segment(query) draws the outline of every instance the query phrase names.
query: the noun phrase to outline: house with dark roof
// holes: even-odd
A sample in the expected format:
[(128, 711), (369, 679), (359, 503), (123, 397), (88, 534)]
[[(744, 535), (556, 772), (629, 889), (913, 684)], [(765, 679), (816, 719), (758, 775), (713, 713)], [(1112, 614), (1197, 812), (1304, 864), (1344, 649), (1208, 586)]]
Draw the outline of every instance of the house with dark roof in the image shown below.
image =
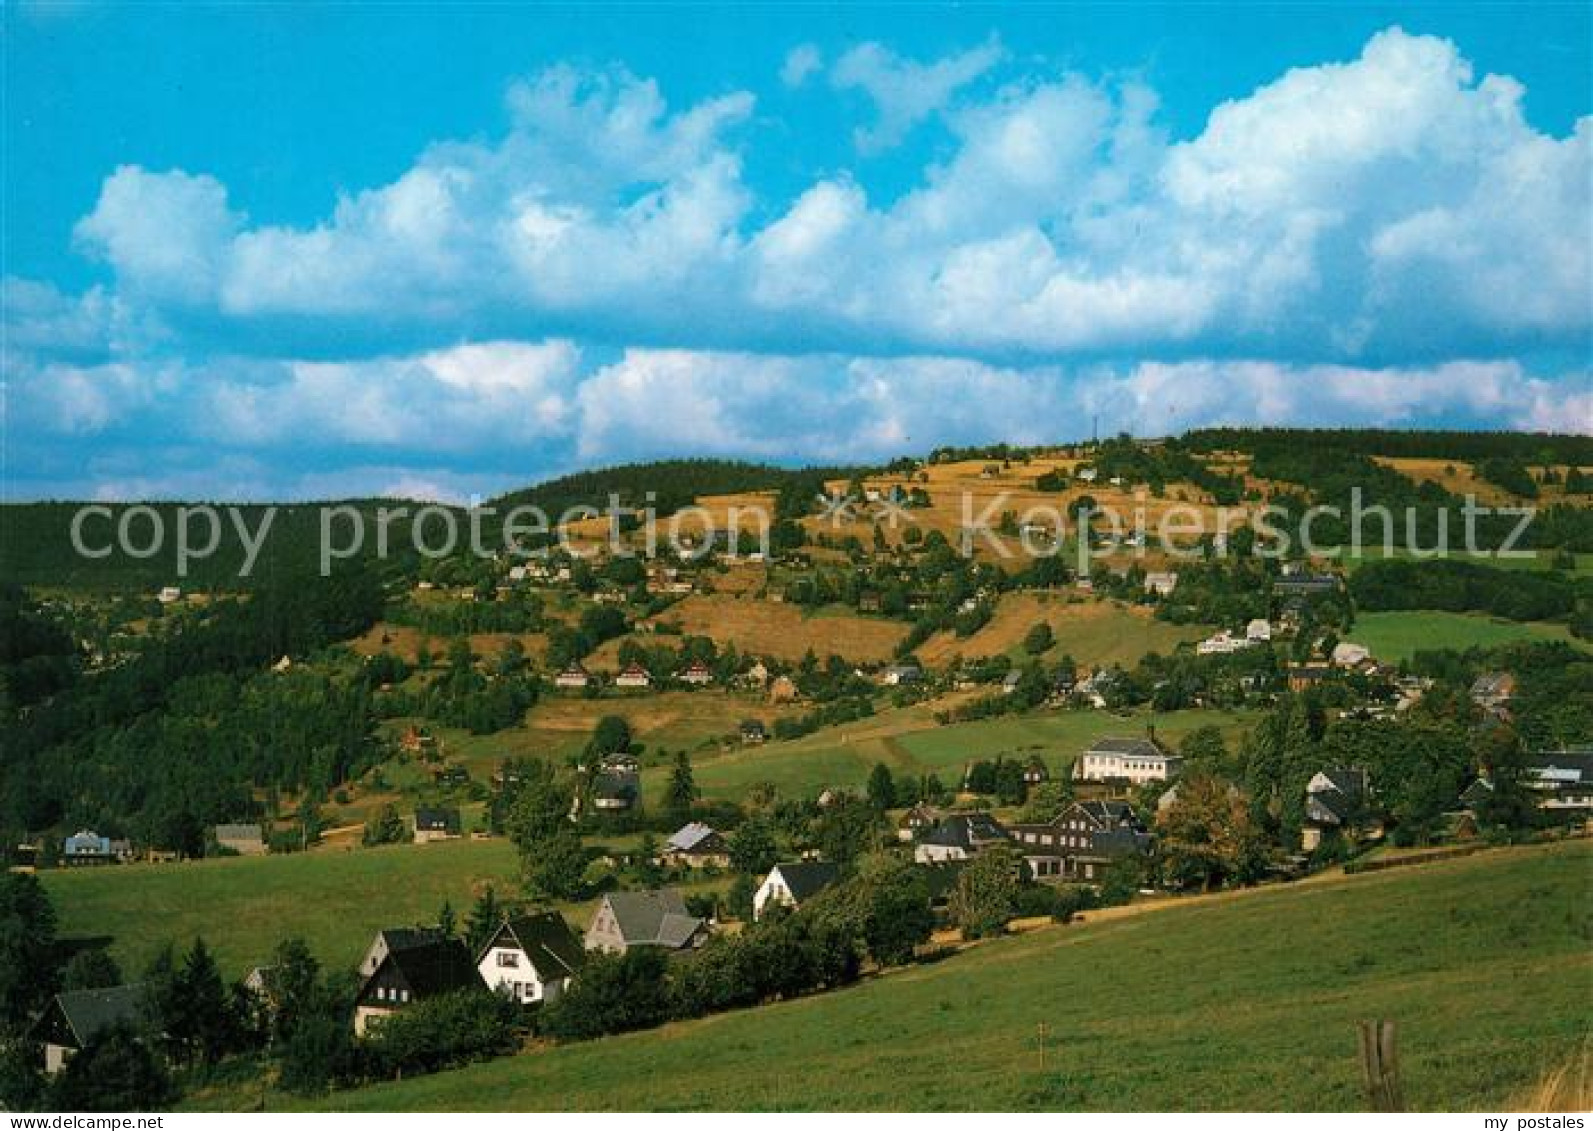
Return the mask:
[(940, 819), (940, 814), (930, 806), (920, 803), (907, 810), (897, 822), (897, 835), (899, 840), (910, 843), (920, 834), (934, 827)]
[(1009, 840), (1008, 831), (990, 814), (982, 812), (955, 813), (944, 816), (934, 828), (920, 836), (914, 851), (914, 858), (917, 863), (924, 864), (970, 859), (990, 845)]
[(457, 838), (461, 835), (461, 821), (459, 809), (453, 807), (417, 806), (413, 818), (413, 841), (417, 844)]
[(580, 940), (560, 914), (548, 911), (508, 917), (489, 938), (477, 958), (476, 967), (483, 984), (519, 1004), (528, 1006), (554, 1001), (561, 995), (585, 960), (585, 951)]
[(760, 919), (770, 904), (796, 908), (816, 894), (838, 882), (841, 874), (838, 864), (815, 861), (800, 861), (776, 864), (755, 893), (753, 900), (754, 919)]
[(1302, 848), (1306, 851), (1313, 851), (1329, 836), (1354, 832), (1364, 824), (1370, 795), (1367, 775), (1363, 769), (1347, 767), (1330, 767), (1317, 772), (1306, 785), (1305, 813), (1302, 823)]
[(585, 934), (583, 942), (585, 949), (621, 953), (638, 946), (658, 947), (671, 952), (683, 953), (701, 946), (709, 934), (707, 921), (690, 914), (680, 892), (673, 888), (650, 891), (612, 892), (604, 895)]
[(627, 811), (634, 807), (640, 795), (640, 779), (637, 773), (619, 769), (605, 769), (600, 771), (594, 779), (591, 792), (593, 808), (601, 812), (617, 813)]
[(106, 988), (70, 991), (57, 994), (32, 1028), (33, 1036), (44, 1045), (46, 1074), (54, 1074), (62, 1070), (70, 1058), (97, 1035), (116, 1026), (137, 1026), (141, 1019), (145, 988), (140, 983)]
[(1041, 758), (1037, 755), (1030, 758), (1023, 771), (1023, 779), (1027, 787), (1033, 787), (1047, 782), (1050, 777), (1049, 769)]
[(443, 937), (440, 928), (414, 926), (381, 929), (377, 932), (360, 963), (359, 972), (361, 979), (369, 978), (387, 956), (395, 951), (427, 945)]
[(1151, 738), (1131, 737), (1107, 737), (1096, 740), (1075, 763), (1074, 776), (1080, 780), (1126, 782), (1137, 785), (1153, 781), (1167, 781), (1176, 776), (1181, 766), (1182, 758), (1164, 752)]
[(739, 731), (741, 740), (744, 744), (753, 745), (761, 744), (767, 741), (768, 733), (765, 725), (760, 719), (751, 718), (741, 721)]
[(718, 867), (725, 868), (729, 866), (729, 846), (723, 835), (702, 822), (690, 822), (669, 837), (661, 853), (662, 860), (667, 864), (692, 868)]
[(354, 1029), (357, 1036), (364, 1036), (373, 1022), (418, 1002), (455, 992), (468, 991), (485, 992), (485, 987), (468, 950), (461, 940), (438, 936), (425, 943), (389, 952), (362, 984), (356, 998)]
[(1123, 801), (1107, 800), (1076, 801), (1050, 822), (1035, 824), (1016, 824), (1010, 827), (1011, 839), (1024, 858), (1031, 875), (1038, 879), (1095, 880), (1111, 865), (1124, 857), (1150, 855), (1155, 840), (1130, 805)]

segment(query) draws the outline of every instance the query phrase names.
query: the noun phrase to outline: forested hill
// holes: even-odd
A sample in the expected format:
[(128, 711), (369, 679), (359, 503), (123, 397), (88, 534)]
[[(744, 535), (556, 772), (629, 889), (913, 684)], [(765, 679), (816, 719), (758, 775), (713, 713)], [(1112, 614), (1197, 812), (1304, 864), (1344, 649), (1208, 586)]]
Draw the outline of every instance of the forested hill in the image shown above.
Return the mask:
[[(277, 577), (318, 569), (323, 508), (353, 508), (365, 517), (367, 528), (374, 530), (374, 516), (380, 507), (417, 509), (413, 500), (359, 499), (276, 506), (257, 504), (218, 506), (219, 534), (215, 553), (191, 560), (186, 577), (175, 572), (175, 548), (181, 510), (203, 504), (170, 502), (138, 503), (131, 501), (105, 505), (110, 513), (85, 517), (81, 530), (83, 543), (93, 551), (110, 550), (103, 558), (77, 553), (71, 537), (74, 518), (89, 502), (41, 502), (0, 506), (0, 581), (27, 586), (56, 586), (122, 593), (150, 593), (170, 584), (188, 590), (236, 591), (255, 588)], [(133, 507), (145, 507), (157, 516), (137, 515), (127, 519), (130, 540), (137, 551), (151, 544), (156, 522), (163, 534), (160, 550), (142, 557), (119, 550), (114, 530)], [(414, 558), (407, 516), (390, 524), (391, 567), (402, 571)], [(189, 519), (190, 544), (201, 547), (211, 537), (203, 519)], [(268, 510), (274, 511), (248, 576), (241, 573), (251, 545), (257, 543)], [(347, 540), (349, 522), (336, 517), (333, 528), (338, 538)], [(361, 548), (360, 558), (375, 553), (374, 537)]]
[(1352, 429), (1317, 429), (1217, 427), (1188, 431), (1182, 441), (1195, 452), (1236, 451), (1256, 454), (1324, 448), (1366, 456), (1444, 459), (1473, 462), (1495, 459), (1508, 459), (1537, 464), (1593, 465), (1593, 436), (1533, 432)]
[(790, 468), (747, 462), (704, 458), (665, 460), (582, 471), (514, 491), (491, 501), (492, 506), (502, 509), (523, 505), (537, 505), (554, 518), (573, 506), (607, 507), (611, 496), (618, 496), (624, 506), (642, 506), (651, 492), (654, 508), (661, 514), (672, 512), (701, 496), (759, 492), (784, 492), (798, 486), (822, 485), (825, 479), (850, 478), (862, 468)]

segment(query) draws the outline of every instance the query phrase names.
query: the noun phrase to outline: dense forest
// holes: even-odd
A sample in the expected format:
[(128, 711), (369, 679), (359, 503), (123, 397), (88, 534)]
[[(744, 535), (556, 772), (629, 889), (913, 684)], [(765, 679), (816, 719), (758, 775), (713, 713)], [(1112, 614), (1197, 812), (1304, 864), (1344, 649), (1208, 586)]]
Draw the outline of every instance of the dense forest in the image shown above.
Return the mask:
[[(101, 831), (183, 851), (194, 851), (199, 830), (215, 822), (245, 819), (259, 812), (253, 790), (316, 793), (342, 780), (373, 755), (370, 692), (362, 672), (345, 679), (303, 670), (268, 670), (280, 657), (302, 658), (368, 628), (381, 613), (382, 585), (372, 571), (351, 565), (328, 576), (279, 574), (248, 597), (222, 600), (153, 633), (117, 665), (85, 675), (70, 674), (52, 698), (29, 706), (15, 703), (3, 718), (0, 739), (0, 829), (8, 834), (68, 824), (95, 823)], [(8, 641), (6, 675), (59, 651), (59, 639), (32, 631)], [(39, 618), (18, 598), (16, 617), (25, 624)]]

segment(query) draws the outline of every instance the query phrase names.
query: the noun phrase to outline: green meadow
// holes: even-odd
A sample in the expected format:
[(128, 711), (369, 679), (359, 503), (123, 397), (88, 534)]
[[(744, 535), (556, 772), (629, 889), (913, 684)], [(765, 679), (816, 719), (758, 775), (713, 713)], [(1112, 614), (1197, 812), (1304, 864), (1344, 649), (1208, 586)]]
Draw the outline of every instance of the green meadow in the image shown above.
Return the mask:
[[(1364, 1110), (1356, 1050), (1356, 1022), (1374, 1016), (1397, 1022), (1405, 1098), (1412, 1110), (1514, 1110), (1536, 1081), (1577, 1053), (1588, 1036), (1588, 1003), (1593, 1000), (1593, 849), (1585, 842), (1487, 852), (1460, 860), (1353, 877), (1331, 876), (1290, 885), (1086, 917), (1087, 921), (978, 945), (941, 961), (875, 978), (855, 988), (591, 1043), (538, 1049), (516, 1057), (325, 1097), (324, 1106), (346, 1110)], [(205, 1104), (254, 1103), (260, 1091), (210, 1093)], [(267, 1106), (289, 1106), (293, 1098), (272, 1092)]]
[[(75, 870), (55, 869), (38, 873), (54, 904), (63, 937), (111, 937), (111, 953), (131, 977), (169, 940), (182, 948), (201, 934), (229, 977), (242, 977), (252, 966), (268, 961), (277, 942), (290, 935), (302, 936), (328, 968), (355, 967), (376, 929), (434, 922), (445, 900), (463, 921), (474, 899), (488, 884), (504, 899), (520, 897), (519, 865), (513, 845), (501, 839), (370, 848), (324, 849), (301, 854)], [(592, 902), (559, 906), (577, 930), (585, 928)]]
[(1593, 648), (1589, 643), (1572, 636), (1565, 625), (1541, 622), (1517, 622), (1477, 614), (1425, 611), (1368, 612), (1359, 614), (1347, 638), (1367, 646), (1378, 659), (1394, 662), (1408, 660), (1416, 651), (1496, 646), (1521, 641), (1563, 641), (1585, 649)]

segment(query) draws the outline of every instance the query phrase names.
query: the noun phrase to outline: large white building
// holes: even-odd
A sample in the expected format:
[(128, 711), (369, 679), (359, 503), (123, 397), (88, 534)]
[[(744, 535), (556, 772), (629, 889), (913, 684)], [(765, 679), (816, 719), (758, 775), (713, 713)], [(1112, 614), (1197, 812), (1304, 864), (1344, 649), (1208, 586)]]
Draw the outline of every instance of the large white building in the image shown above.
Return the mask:
[(1154, 781), (1166, 781), (1176, 776), (1181, 766), (1181, 758), (1164, 752), (1154, 742), (1144, 738), (1102, 738), (1086, 750), (1076, 764), (1075, 777), (1087, 781), (1129, 781), (1136, 785)]

